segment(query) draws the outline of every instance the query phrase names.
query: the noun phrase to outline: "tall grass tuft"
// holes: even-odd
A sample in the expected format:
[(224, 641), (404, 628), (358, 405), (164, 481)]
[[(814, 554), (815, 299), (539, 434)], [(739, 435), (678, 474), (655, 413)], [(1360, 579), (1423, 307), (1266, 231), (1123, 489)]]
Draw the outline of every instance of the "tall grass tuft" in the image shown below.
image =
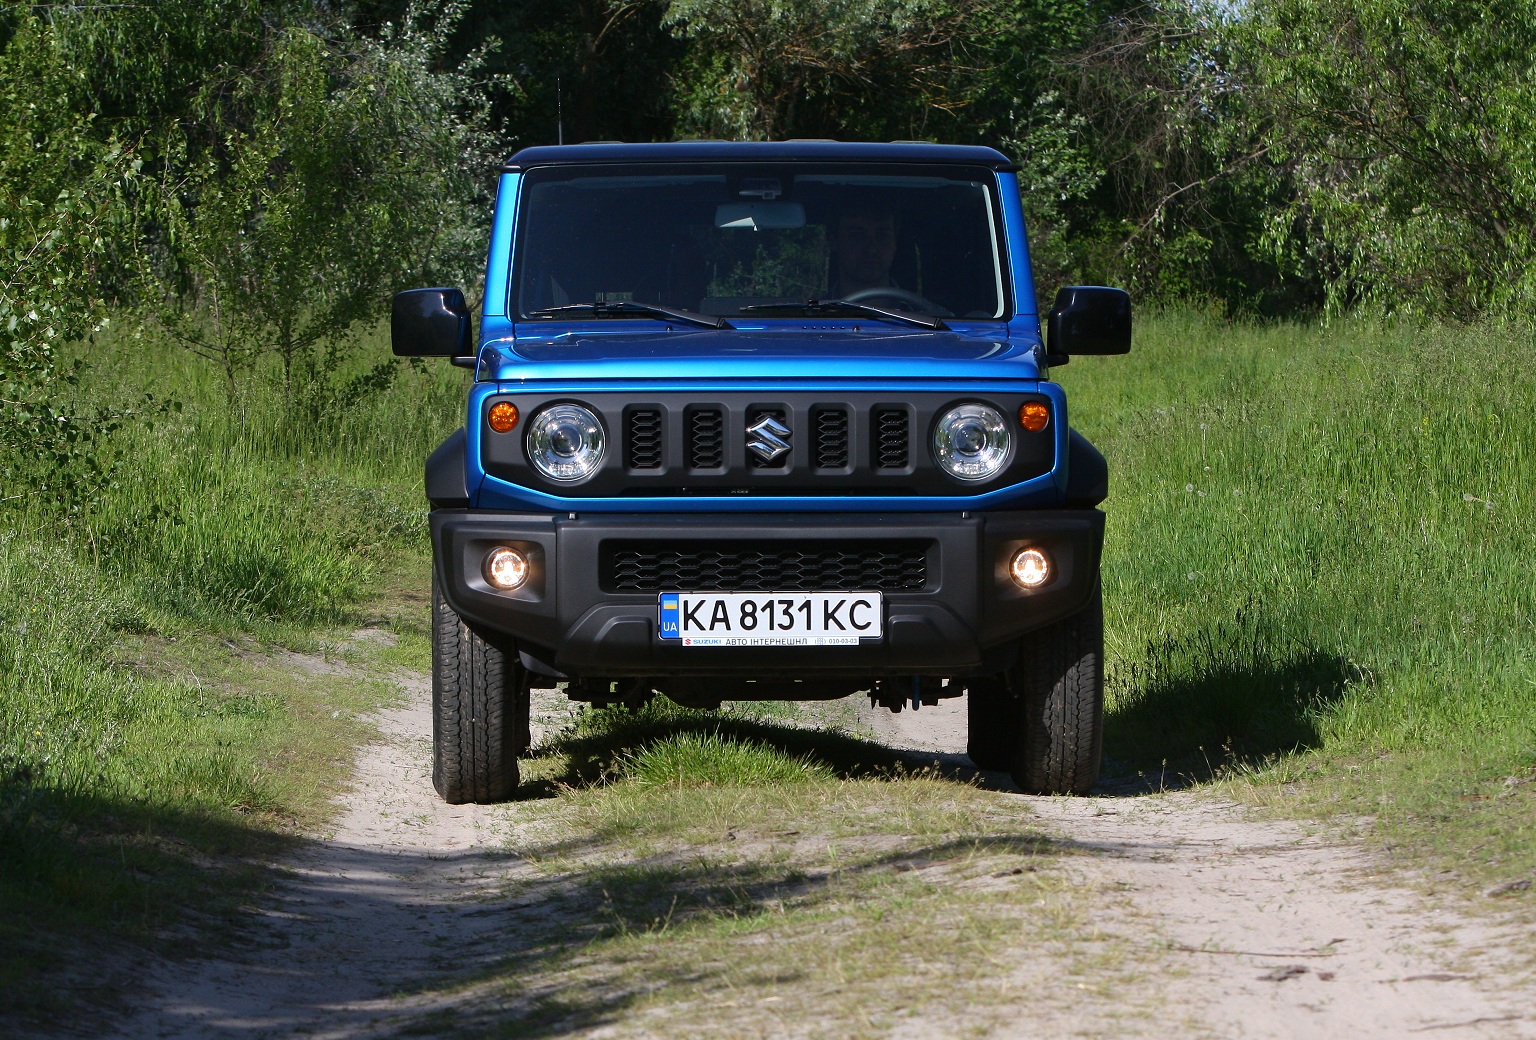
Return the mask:
[(796, 757), (764, 744), (738, 739), (715, 732), (685, 732), (670, 736), (619, 757), (620, 775), (637, 785), (655, 787), (752, 787), (832, 780), (836, 775), (829, 766), (813, 759), (809, 753)]

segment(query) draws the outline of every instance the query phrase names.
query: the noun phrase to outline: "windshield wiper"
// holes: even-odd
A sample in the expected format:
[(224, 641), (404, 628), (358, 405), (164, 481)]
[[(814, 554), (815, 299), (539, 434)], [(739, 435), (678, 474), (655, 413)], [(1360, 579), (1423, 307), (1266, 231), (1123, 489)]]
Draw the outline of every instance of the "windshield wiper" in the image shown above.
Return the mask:
[(723, 318), (659, 304), (651, 304), (635, 301), (603, 301), (565, 304), (536, 309), (527, 313), (531, 317), (546, 317), (577, 312), (589, 312), (595, 317), (616, 317), (630, 315), (645, 315), (668, 318), (703, 327), (719, 329), (734, 329), (732, 325)]
[(913, 325), (932, 330), (948, 330), (948, 325), (938, 318), (927, 315), (897, 311), (864, 303), (835, 298), (826, 300), (809, 300), (797, 303), (782, 303), (749, 305), (739, 308), (743, 312), (774, 312), (799, 314), (809, 316), (851, 312), (877, 318), (882, 320)]

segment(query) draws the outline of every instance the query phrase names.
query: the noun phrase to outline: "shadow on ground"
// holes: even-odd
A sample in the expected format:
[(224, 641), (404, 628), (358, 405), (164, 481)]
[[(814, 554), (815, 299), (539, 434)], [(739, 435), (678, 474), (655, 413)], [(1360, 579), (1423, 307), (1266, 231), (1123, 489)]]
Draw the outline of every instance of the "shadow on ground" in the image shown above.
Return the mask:
[(1226, 771), (1257, 766), (1281, 754), (1320, 746), (1319, 719), (1344, 697), (1347, 689), (1370, 678), (1344, 657), (1304, 647), (1280, 645), (1261, 620), (1240, 612), (1233, 621), (1218, 624), (1183, 637), (1154, 642), (1137, 664), (1108, 671), (1109, 702), (1105, 731), (1107, 789), (1139, 786), (1156, 790), (1189, 786)]
[(965, 755), (902, 750), (840, 732), (810, 729), (773, 721), (679, 707), (660, 697), (633, 711), (622, 706), (593, 710), (574, 727), (535, 750), (533, 759), (544, 757), (561, 763), (554, 774), (534, 779), (519, 790), (519, 798), (548, 798), (567, 790), (598, 786), (623, 775), (622, 761), (662, 742), (689, 734), (712, 734), (825, 766), (841, 779), (902, 778), (920, 771), (939, 777), (990, 789), (1014, 789), (1010, 782), (1000, 785), (996, 778), (1004, 775), (979, 772)]
[(261, 864), (292, 847), (295, 839), (234, 816), (79, 793), (38, 782), (20, 770), (0, 780), (0, 1021), (50, 1023), (60, 1009), (112, 1005), (135, 977), (146, 954), (186, 952), (185, 938), (194, 930), (206, 935), (224, 932), (238, 902), (271, 883), (275, 873)]

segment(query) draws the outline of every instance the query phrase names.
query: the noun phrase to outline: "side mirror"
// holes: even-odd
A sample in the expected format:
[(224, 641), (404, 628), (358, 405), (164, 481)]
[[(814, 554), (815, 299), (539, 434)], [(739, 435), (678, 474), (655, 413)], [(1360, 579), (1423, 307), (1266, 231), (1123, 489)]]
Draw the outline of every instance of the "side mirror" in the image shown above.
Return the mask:
[(470, 315), (463, 293), (455, 288), (424, 288), (399, 292), (393, 298), (391, 320), (391, 339), (392, 353), (397, 356), (463, 357), (470, 354)]
[(1048, 362), (1061, 365), (1071, 355), (1103, 355), (1128, 353), (1131, 345), (1132, 324), (1130, 298), (1124, 290), (1097, 286), (1070, 286), (1059, 290), (1053, 307), (1047, 316), (1048, 332)]

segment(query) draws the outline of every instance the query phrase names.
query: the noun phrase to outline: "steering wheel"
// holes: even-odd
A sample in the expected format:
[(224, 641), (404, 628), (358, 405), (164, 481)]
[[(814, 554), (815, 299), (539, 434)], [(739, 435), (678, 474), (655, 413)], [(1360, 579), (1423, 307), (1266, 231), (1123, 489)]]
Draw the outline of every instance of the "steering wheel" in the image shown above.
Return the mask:
[(936, 304), (917, 293), (894, 286), (868, 288), (845, 295), (841, 298), (851, 303), (868, 303), (876, 305), (878, 300), (890, 300), (907, 306), (895, 308), (938, 317), (952, 316), (952, 312)]

